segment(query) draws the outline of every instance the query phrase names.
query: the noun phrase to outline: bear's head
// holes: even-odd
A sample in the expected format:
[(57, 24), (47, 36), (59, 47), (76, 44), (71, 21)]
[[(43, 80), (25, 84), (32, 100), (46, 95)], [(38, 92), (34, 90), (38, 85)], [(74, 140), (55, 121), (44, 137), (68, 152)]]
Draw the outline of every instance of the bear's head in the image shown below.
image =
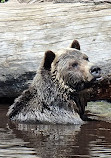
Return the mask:
[(99, 77), (100, 77), (100, 68), (94, 65), (89, 61), (88, 56), (80, 52), (80, 45), (78, 41), (76, 40), (75, 39), (72, 43), (70, 48), (65, 49), (61, 50), (56, 53), (55, 53), (51, 51), (47, 51), (45, 54), (43, 66), (44, 68), (45, 69), (51, 72), (53, 78), (55, 78), (62, 87), (64, 87), (68, 88), (73, 91), (79, 91), (84, 89), (89, 85), (87, 84)]

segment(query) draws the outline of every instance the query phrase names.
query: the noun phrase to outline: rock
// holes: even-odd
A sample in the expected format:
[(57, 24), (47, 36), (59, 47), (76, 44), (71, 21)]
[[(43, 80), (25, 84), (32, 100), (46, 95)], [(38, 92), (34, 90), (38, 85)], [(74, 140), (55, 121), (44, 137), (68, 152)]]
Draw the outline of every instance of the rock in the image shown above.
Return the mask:
[(53, 51), (57, 51), (58, 49), (65, 48), (69, 45), (73, 39), (77, 39), (80, 42), (82, 51), (86, 53), (91, 61), (96, 62), (109, 59), (111, 57), (110, 53), (111, 47), (111, 5), (107, 4), (108, 3), (96, 5), (92, 3), (60, 3), (54, 4), (50, 2), (44, 3), (36, 3), (30, 4), (20, 3), (16, 0), (11, 0), (6, 3), (0, 4), (0, 97), (17, 97), (22, 91), (28, 87), (30, 83), (33, 78), (45, 51), (49, 49)]

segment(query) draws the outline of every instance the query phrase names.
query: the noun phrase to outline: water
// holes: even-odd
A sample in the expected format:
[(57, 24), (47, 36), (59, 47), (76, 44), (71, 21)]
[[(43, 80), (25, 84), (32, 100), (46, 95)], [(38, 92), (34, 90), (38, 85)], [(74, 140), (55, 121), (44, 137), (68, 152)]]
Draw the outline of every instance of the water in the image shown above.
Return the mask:
[(100, 102), (98, 103), (89, 103), (88, 109), (90, 109), (92, 113), (93, 113), (102, 117), (104, 121), (92, 121), (82, 125), (46, 125), (40, 124), (36, 125), (32, 124), (19, 124), (10, 122), (6, 116), (7, 108), (8, 110), (8, 105), (0, 105), (0, 157), (3, 158), (98, 158), (96, 157), (105, 158), (111, 158), (111, 125), (110, 121), (111, 115), (111, 109), (110, 111), (111, 103)]

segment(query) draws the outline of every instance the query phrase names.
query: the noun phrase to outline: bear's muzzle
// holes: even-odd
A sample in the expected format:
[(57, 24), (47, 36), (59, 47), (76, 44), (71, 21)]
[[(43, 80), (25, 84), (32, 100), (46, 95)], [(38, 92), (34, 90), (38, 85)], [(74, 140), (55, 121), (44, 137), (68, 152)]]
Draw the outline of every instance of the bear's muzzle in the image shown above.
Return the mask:
[(90, 68), (90, 72), (94, 78), (100, 78), (101, 76), (101, 69), (97, 66), (93, 66)]

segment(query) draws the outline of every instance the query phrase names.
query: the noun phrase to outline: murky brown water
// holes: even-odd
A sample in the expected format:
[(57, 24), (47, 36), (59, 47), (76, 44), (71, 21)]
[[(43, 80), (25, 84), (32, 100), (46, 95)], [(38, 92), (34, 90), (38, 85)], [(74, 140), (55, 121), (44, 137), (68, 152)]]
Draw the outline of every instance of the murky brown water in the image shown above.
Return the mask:
[(25, 124), (13, 124), (6, 118), (6, 114), (8, 107), (8, 105), (0, 105), (0, 157), (3, 158), (57, 158), (94, 158), (98, 157), (105, 158), (111, 158), (111, 123), (99, 121), (95, 121), (89, 122), (83, 125), (45, 125), (41, 124), (37, 125)]

